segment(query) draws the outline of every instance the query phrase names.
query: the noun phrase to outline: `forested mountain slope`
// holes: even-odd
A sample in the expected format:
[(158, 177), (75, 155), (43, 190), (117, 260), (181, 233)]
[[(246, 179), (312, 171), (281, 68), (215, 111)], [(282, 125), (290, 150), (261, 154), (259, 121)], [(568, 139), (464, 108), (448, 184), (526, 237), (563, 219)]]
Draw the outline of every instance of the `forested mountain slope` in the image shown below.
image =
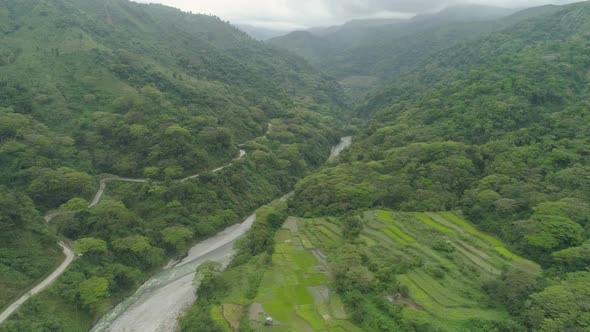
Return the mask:
[[(382, 206), (405, 211), (432, 211), (462, 209), (468, 217), (482, 228), (499, 235), (520, 251), (540, 262), (547, 268), (547, 277), (578, 278), (564, 273), (584, 269), (588, 262), (587, 249), (590, 227), (590, 216), (589, 104), (590, 64), (588, 34), (590, 23), (590, 4), (582, 3), (563, 7), (557, 12), (528, 20), (479, 40), (444, 52), (423, 65), (420, 70), (396, 80), (388, 89), (369, 100), (360, 113), (370, 118), (368, 127), (359, 133), (356, 146), (344, 156), (345, 162), (299, 182), (293, 208), (303, 215), (340, 214), (372, 206)], [(532, 297), (534, 307), (516, 312), (527, 316), (530, 327), (554, 331), (579, 330), (589, 321), (580, 318), (581, 308), (561, 311), (554, 318), (542, 302), (552, 287)], [(551, 308), (564, 308), (568, 302), (556, 301)], [(524, 303), (528, 297), (524, 296), (510, 301)]]
[(386, 25), (368, 27), (363, 29), (342, 29), (327, 35), (318, 36), (308, 32), (296, 32), (270, 40), (269, 43), (291, 51), (304, 57), (316, 66), (339, 80), (345, 88), (348, 94), (356, 100), (360, 100), (369, 92), (376, 90), (402, 74), (411, 72), (430, 57), (443, 50), (468, 41), (473, 40), (499, 30), (526, 18), (555, 10), (555, 6), (547, 6), (524, 10), (511, 15), (512, 10), (482, 6), (458, 6), (446, 9), (436, 14), (420, 15), (408, 20)]
[[(183, 320), (186, 332), (199, 324), (217, 324), (219, 330), (239, 324), (263, 331), (251, 310), (278, 316), (277, 326), (298, 326), (310, 331), (345, 330), (341, 325), (350, 323), (368, 331), (586, 331), (590, 325), (587, 305), (590, 300), (589, 246), (590, 230), (590, 38), (590, 5), (586, 2), (554, 8), (538, 16), (532, 16), (477, 40), (442, 51), (420, 65), (419, 69), (393, 80), (387, 88), (367, 99), (357, 113), (368, 121), (354, 136), (354, 145), (341, 156), (340, 161), (300, 181), (287, 207), (275, 206), (277, 216), (262, 222), (243, 243), (242, 253), (226, 273), (212, 273), (207, 285), (219, 281), (221, 292), (211, 292)], [(242, 284), (234, 282), (236, 276), (266, 270), (262, 278), (252, 277)], [(264, 242), (265, 248), (253, 247), (260, 234), (275, 234), (274, 242)], [(277, 267), (292, 261), (292, 274), (281, 279)], [(294, 215), (280, 229), (278, 219), (285, 219), (288, 214)], [(526, 260), (518, 254), (539, 263), (542, 271)], [(348, 315), (342, 315), (339, 300), (343, 302)], [(240, 306), (249, 310), (238, 319)], [(231, 314), (223, 315), (225, 308), (232, 308)]]
[[(100, 1), (67, 0), (48, 0), (4, 1), (0, 7), (2, 48), (0, 60), (0, 105), (3, 109), (1, 125), (3, 142), (2, 181), (33, 192), (35, 202), (44, 209), (57, 207), (74, 194), (85, 196), (91, 192), (88, 181), (77, 181), (78, 188), (32, 188), (49, 181), (44, 175), (57, 177), (77, 171), (94, 174), (107, 172), (130, 176), (142, 175), (145, 167), (155, 167), (172, 175), (208, 168), (237, 154), (236, 144), (264, 133), (270, 119), (299, 108), (333, 115), (343, 104), (337, 85), (317, 72), (300, 59), (267, 47), (215, 17), (187, 14), (164, 6), (136, 4), (121, 0)], [(164, 178), (165, 173), (157, 173), (155, 177)]]
[[(216, 17), (190, 14), (159, 5), (144, 5), (122, 0), (14, 0), (0, 2), (0, 178), (1, 194), (0, 243), (0, 308), (4, 307), (60, 261), (55, 233), (91, 246), (87, 258), (77, 260), (52, 290), (33, 300), (21, 315), (0, 328), (12, 330), (86, 329), (93, 320), (137, 286), (145, 277), (163, 264), (167, 256), (178, 254), (194, 241), (238, 221), (255, 208), (290, 190), (295, 181), (323, 163), (338, 135), (334, 124), (347, 106), (336, 82), (317, 72), (302, 59), (258, 42)], [(100, 174), (119, 176), (145, 178), (147, 183), (109, 192), (96, 208), (85, 209), (97, 189)], [(238, 155), (238, 145), (250, 142), (244, 148), (250, 155), (228, 169), (180, 184), (177, 179), (226, 165)], [(55, 218), (50, 232), (41, 214), (58, 208), (70, 212)], [(83, 287), (106, 286), (104, 291), (86, 298)], [(128, 251), (133, 243), (142, 247), (141, 253)]]

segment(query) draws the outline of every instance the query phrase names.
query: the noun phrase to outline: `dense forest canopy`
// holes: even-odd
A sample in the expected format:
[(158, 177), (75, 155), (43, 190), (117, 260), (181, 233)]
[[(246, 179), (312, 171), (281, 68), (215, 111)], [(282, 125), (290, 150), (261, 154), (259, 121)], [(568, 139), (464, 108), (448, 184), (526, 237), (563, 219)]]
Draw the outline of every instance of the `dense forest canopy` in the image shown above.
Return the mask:
[[(138, 4), (124, 0), (19, 0), (0, 3), (0, 288), (0, 310), (6, 307), (61, 262), (57, 240), (68, 242), (79, 257), (48, 290), (31, 299), (0, 327), (0, 331), (84, 331), (173, 258), (184, 254), (190, 246), (256, 211), (257, 218), (249, 232), (236, 243), (236, 253), (228, 269), (213, 261), (197, 268), (198, 299), (179, 320), (181, 331), (264, 331), (269, 323), (283, 329), (327, 331), (586, 331), (590, 325), (588, 306), (590, 296), (590, 6), (587, 2), (563, 6), (546, 6), (516, 12), (494, 8), (457, 7), (407, 20), (355, 21), (340, 27), (297, 32), (262, 43), (215, 16), (196, 15), (159, 5)], [(352, 146), (327, 163), (330, 148), (344, 135), (354, 135)], [(107, 182), (117, 177), (132, 178), (130, 182)], [(106, 192), (90, 205), (101, 185)], [(295, 189), (292, 198), (276, 199)]]
[[(287, 213), (300, 217), (298, 235), (290, 225), (276, 232), (275, 242), (287, 238), (310, 239), (313, 247), (325, 253), (332, 281), (323, 283), (340, 296), (353, 323), (363, 330), (409, 331), (585, 331), (588, 327), (589, 275), (587, 269), (590, 232), (589, 88), (590, 78), (589, 38), (590, 5), (583, 3), (559, 7), (534, 8), (497, 21), (464, 25), (485, 27), (485, 32), (420, 60), (414, 68), (403, 75), (391, 76), (387, 86), (370, 94), (357, 107), (356, 115), (367, 122), (357, 126), (352, 148), (344, 152), (339, 161), (300, 181)], [(198, 301), (183, 322), (185, 332), (200, 324), (217, 324), (220, 328), (235, 321), (203, 312), (226, 308), (229, 302), (252, 307), (265, 300), (267, 276), (273, 276), (287, 253), (283, 242), (269, 243), (264, 254), (245, 250), (230, 269), (218, 277), (226, 283), (222, 290)], [(459, 256), (471, 257), (477, 266), (493, 271), (494, 256), (500, 254), (516, 263), (521, 260), (502, 247), (505, 242), (508, 248), (541, 264), (541, 274), (533, 268), (505, 267), (491, 277), (475, 276), (460, 289), (453, 290), (460, 276), (450, 277), (456, 271), (443, 260), (458, 263)], [(392, 252), (396, 259), (387, 260), (388, 249), (373, 232), (381, 227), (375, 220), (395, 223), (383, 232), (403, 247)], [(459, 296), (464, 291), (500, 312), (507, 311), (509, 318), (472, 310)], [(421, 247), (413, 229), (421, 222), (435, 230), (430, 250)], [(247, 274), (253, 266), (267, 271), (261, 281), (236, 286), (236, 275)], [(484, 253), (486, 245), (463, 237), (457, 244), (449, 234), (461, 230), (476, 235), (495, 250)], [(500, 237), (501, 241), (478, 233), (459, 217), (446, 211), (459, 211), (482, 230)], [(397, 52), (417, 52), (410, 40), (417, 35), (410, 35)], [(292, 309), (310, 324), (318, 321), (301, 311), (303, 301)], [(462, 306), (462, 315), (442, 314), (445, 307)], [(254, 322), (243, 318), (240, 326), (257, 330)], [(319, 284), (298, 276), (299, 282), (317, 288)], [(436, 266), (425, 266), (427, 260), (442, 255)], [(366, 210), (382, 208), (408, 212), (390, 215), (387, 211)], [(433, 236), (432, 230), (423, 229), (420, 240)], [(383, 300), (397, 291), (393, 306)], [(251, 236), (267, 233), (261, 225)], [(303, 33), (281, 38), (307, 38)], [(467, 291), (474, 280), (477, 290)], [(449, 31), (450, 25), (432, 31)], [(429, 300), (438, 302), (431, 309)]]
[(410, 19), (368, 20), (352, 21), (342, 26), (319, 30), (297, 31), (287, 35), (272, 39), (268, 42), (278, 47), (289, 50), (304, 57), (315, 66), (339, 80), (348, 95), (356, 101), (362, 101), (367, 94), (378, 90), (390, 84), (402, 74), (410, 73), (441, 51), (457, 45), (483, 37), (525, 19), (558, 10), (556, 6), (544, 6), (524, 10), (514, 13), (514, 10), (478, 5), (460, 5), (447, 8), (437, 13), (420, 15)]
[[(0, 184), (1, 230), (0, 257), (0, 309), (5, 307), (61, 262), (57, 238), (73, 242), (73, 248), (85, 258), (77, 260), (51, 289), (32, 301), (0, 329), (4, 331), (87, 330), (94, 320), (137, 287), (170, 257), (182, 253), (190, 244), (235, 223), (266, 202), (291, 190), (295, 182), (323, 163), (339, 135), (336, 124), (348, 105), (335, 81), (317, 71), (300, 58), (257, 41), (215, 16), (196, 15), (159, 5), (144, 5), (122, 0), (21, 0), (0, 2)], [(145, 184), (108, 184), (104, 198), (94, 208), (87, 208), (99, 187), (99, 179), (116, 176), (146, 179)], [(249, 155), (221, 171), (183, 182), (176, 180), (228, 164), (237, 157), (240, 148)], [(41, 215), (56, 210), (49, 228)]]

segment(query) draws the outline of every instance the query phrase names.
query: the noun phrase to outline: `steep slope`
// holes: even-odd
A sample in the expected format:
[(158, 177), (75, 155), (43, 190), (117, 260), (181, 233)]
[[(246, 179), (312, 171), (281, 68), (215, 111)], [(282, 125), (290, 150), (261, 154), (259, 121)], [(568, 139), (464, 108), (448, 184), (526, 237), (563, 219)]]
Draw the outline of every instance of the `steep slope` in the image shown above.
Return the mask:
[(271, 44), (289, 50), (306, 58), (313, 64), (339, 80), (348, 94), (358, 101), (368, 93), (375, 90), (401, 74), (410, 72), (430, 57), (445, 49), (483, 36), (506, 27), (528, 17), (548, 12), (554, 9), (552, 5), (523, 11), (506, 17), (513, 12), (505, 9), (482, 6), (458, 6), (449, 8), (435, 14), (417, 16), (410, 20), (384, 25), (377, 25), (354, 30), (342, 29), (324, 36), (316, 36), (299, 32), (270, 40)]
[[(123, 0), (94, 1), (88, 0), (13, 0), (0, 2), (0, 185), (4, 194), (0, 198), (2, 239), (0, 246), (1, 309), (62, 261), (55, 235), (69, 237), (84, 258), (76, 260), (52, 288), (31, 300), (1, 330), (86, 330), (93, 320), (131, 291), (170, 257), (181, 253), (191, 243), (237, 221), (262, 204), (290, 190), (296, 181), (324, 162), (338, 136), (335, 124), (346, 106), (337, 83), (319, 73), (299, 57), (271, 48), (215, 17), (191, 14), (159, 5), (143, 5)], [(103, 175), (144, 178), (146, 183), (110, 186), (99, 204), (86, 209)], [(243, 148), (249, 155), (220, 171), (180, 183), (175, 180), (229, 164)], [(64, 213), (53, 219), (50, 230), (41, 214), (58, 208)]]
[[(302, 60), (265, 46), (215, 17), (192, 15), (159, 5), (141, 5), (119, 0), (101, 2), (80, 0), (46, 1), (6, 1), (1, 6), (3, 52), (0, 65), (0, 106), (29, 119), (47, 126), (49, 131), (58, 130), (63, 140), (74, 139), (75, 145), (67, 158), (60, 156), (49, 157), (54, 168), (66, 166), (93, 173), (107, 172), (133, 176), (141, 175), (145, 167), (173, 168), (182, 174), (186, 170), (203, 169), (232, 157), (237, 151), (234, 143), (260, 135), (271, 118), (283, 116), (288, 109), (302, 108), (332, 115), (344, 106), (336, 83), (319, 74)], [(14, 163), (4, 167), (6, 181), (15, 181), (14, 176), (19, 172), (28, 172), (28, 167)], [(44, 208), (59, 206), (64, 200), (55, 199), (59, 202), (40, 202)], [(185, 136), (180, 144), (171, 149), (175, 135)], [(20, 184), (26, 184), (35, 180), (33, 176)]]
[[(585, 331), (590, 323), (586, 305), (590, 299), (588, 274), (590, 226), (590, 117), (588, 101), (590, 94), (590, 3), (554, 7), (539, 16), (524, 14), (524, 20), (471, 42), (442, 51), (421, 64), (417, 70), (393, 80), (390, 86), (370, 98), (358, 111), (369, 122), (357, 130), (353, 144), (336, 163), (300, 181), (286, 211), (252, 231), (232, 269), (206, 281), (223, 285), (220, 292), (212, 292), (184, 318), (185, 330), (203, 323), (218, 326), (220, 331), (241, 324), (263, 332), (260, 316), (277, 316), (276, 326), (313, 331), (339, 330), (336, 320), (349, 321), (367, 331), (391, 330), (508, 331)], [(275, 243), (266, 240), (264, 249), (253, 245), (263, 234), (275, 234)], [(329, 300), (334, 298), (344, 301), (345, 315)], [(291, 218), (279, 229), (288, 212), (300, 218)], [(251, 275), (241, 283), (235, 282), (237, 275)], [(526, 259), (533, 259), (544, 269), (539, 275), (537, 266)], [(279, 273), (285, 265), (292, 266), (285, 275)]]
[[(590, 24), (590, 4), (582, 3), (559, 8), (557, 12), (524, 21), (477, 41), (442, 52), (413, 73), (399, 78), (387, 89), (368, 101), (359, 113), (370, 118), (368, 126), (357, 135), (357, 143), (339, 166), (325, 170), (300, 182), (292, 206), (301, 215), (345, 214), (370, 206), (382, 206), (405, 211), (430, 211), (460, 209), (481, 228), (499, 235), (520, 252), (532, 257), (564, 280), (559, 294), (566, 294), (572, 284), (588, 282), (587, 275), (566, 273), (582, 270), (588, 260), (587, 251), (590, 207), (588, 142), (590, 142), (587, 104), (590, 80), (588, 73), (590, 66), (588, 35)], [(582, 330), (588, 322), (578, 304), (589, 299), (585, 293), (572, 307), (572, 312), (551, 318), (551, 310), (540, 303), (554, 289), (550, 287), (532, 296), (538, 286), (529, 289), (515, 297), (501, 295), (496, 300), (512, 308), (524, 324), (535, 330)], [(504, 287), (500, 281), (491, 288), (509, 293), (515, 285)], [(557, 300), (553, 306), (563, 308), (568, 301)], [(530, 300), (535, 303), (528, 309), (523, 304)]]

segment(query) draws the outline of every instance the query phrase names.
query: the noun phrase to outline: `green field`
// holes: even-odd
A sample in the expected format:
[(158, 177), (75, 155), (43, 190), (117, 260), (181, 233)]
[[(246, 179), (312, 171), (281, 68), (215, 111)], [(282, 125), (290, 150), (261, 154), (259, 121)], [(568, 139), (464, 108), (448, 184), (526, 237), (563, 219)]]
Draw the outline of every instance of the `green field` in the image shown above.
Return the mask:
[[(426, 314), (427, 319), (444, 330), (452, 331), (468, 328), (469, 320), (506, 320), (510, 316), (504, 309), (486, 307), (481, 290), (481, 283), (500, 274), (509, 267), (515, 268), (534, 273), (540, 270), (538, 265), (512, 253), (496, 238), (480, 231), (458, 214), (450, 212), (432, 213), (399, 213), (380, 210), (373, 213), (364, 213), (364, 224), (370, 224), (392, 238), (395, 243), (386, 243), (373, 231), (365, 229), (364, 234), (390, 248), (394, 251), (403, 250), (420, 257), (422, 261), (420, 266), (406, 273), (397, 276), (398, 282), (409, 290), (409, 296), (418, 307)], [(450, 249), (446, 250), (436, 249), (435, 243), (443, 243)], [(411, 243), (408, 239), (416, 240)]]
[[(211, 317), (225, 327), (234, 326), (242, 317), (236, 317), (236, 305), (242, 308), (242, 315), (247, 315), (251, 327), (256, 331), (355, 331), (356, 327), (346, 320), (346, 315), (341, 299), (328, 287), (330, 278), (326, 261), (322, 258), (323, 252), (316, 245), (320, 243), (332, 243), (340, 239), (340, 230), (338, 226), (325, 220), (309, 220), (291, 218), (276, 234), (274, 252), (271, 266), (264, 273), (255, 297), (252, 301), (245, 301), (242, 287), (233, 287), (234, 291), (222, 306), (214, 308)], [(268, 316), (273, 318), (273, 326), (265, 326), (264, 322)], [(227, 307), (232, 308), (232, 314), (227, 314)]]
[[(496, 238), (480, 231), (458, 214), (450, 212), (432, 213), (404, 213), (379, 210), (364, 212), (360, 217), (363, 229), (359, 236), (360, 244), (367, 254), (367, 259), (383, 259), (389, 256), (403, 255), (414, 260), (413, 266), (395, 275), (397, 287), (406, 289), (406, 295), (397, 294), (390, 305), (400, 309), (406, 322), (421, 321), (445, 331), (468, 331), (474, 321), (506, 321), (511, 317), (505, 308), (492, 305), (488, 296), (482, 292), (482, 284), (497, 277), (504, 271), (511, 267), (534, 273), (539, 271), (539, 266), (512, 253)], [(253, 296), (245, 301), (246, 283), (234, 285), (231, 294), (211, 312), (212, 318), (229, 331), (238, 329), (246, 316), (253, 331), (359, 331), (371, 328), (366, 326), (361, 329), (352, 323), (346, 306), (333, 288), (334, 278), (330, 264), (344, 243), (341, 221), (334, 218), (308, 219), (289, 217), (281, 229), (277, 230), (271, 263), (264, 266), (264, 272)], [(236, 275), (229, 280), (239, 280), (240, 276), (258, 273), (255, 266), (246, 265), (235, 271), (226, 271)], [(264, 323), (268, 316), (273, 317), (273, 324), (267, 327)], [(386, 292), (376, 296), (384, 298), (393, 294)]]

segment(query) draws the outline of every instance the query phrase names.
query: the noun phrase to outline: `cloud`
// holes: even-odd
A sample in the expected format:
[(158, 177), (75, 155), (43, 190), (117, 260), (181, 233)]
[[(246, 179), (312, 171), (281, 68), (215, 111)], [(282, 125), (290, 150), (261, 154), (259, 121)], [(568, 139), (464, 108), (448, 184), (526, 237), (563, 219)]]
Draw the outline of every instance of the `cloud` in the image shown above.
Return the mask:
[(241, 23), (286, 30), (315, 26), (325, 26), (337, 24), (356, 18), (385, 17), (407, 17), (417, 13), (432, 12), (448, 6), (460, 3), (475, 3), (511, 7), (524, 7), (552, 3), (558, 3), (575, 2), (568, 0), (429, 0), (134, 0), (138, 2), (155, 2), (198, 13), (213, 14), (235, 23)]

